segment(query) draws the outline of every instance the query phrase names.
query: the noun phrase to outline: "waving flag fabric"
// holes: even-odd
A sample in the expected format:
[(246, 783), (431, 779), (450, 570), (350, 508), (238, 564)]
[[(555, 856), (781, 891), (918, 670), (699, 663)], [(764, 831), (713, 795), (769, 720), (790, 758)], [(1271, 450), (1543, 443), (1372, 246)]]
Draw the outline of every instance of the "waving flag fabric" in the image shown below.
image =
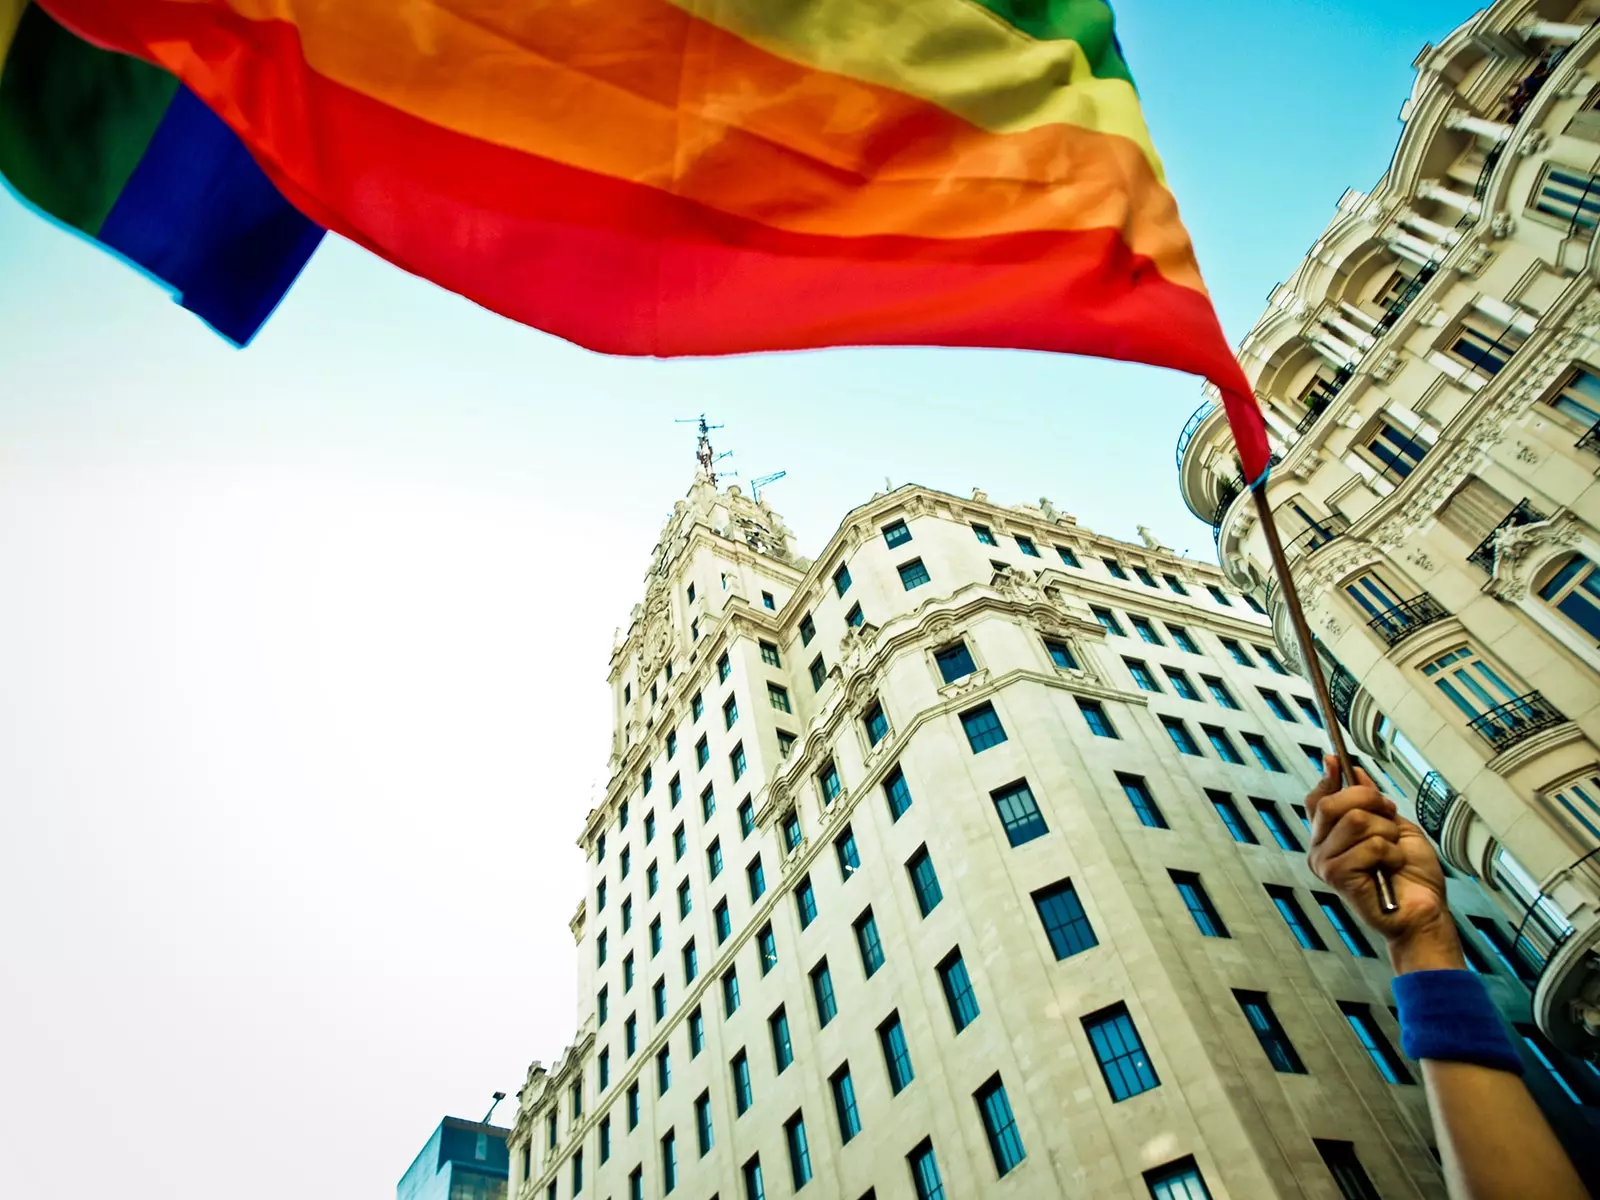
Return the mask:
[(180, 302), (234, 343), (247, 343), (287, 290), (321, 238), (323, 232), (282, 197), (229, 128), (171, 74), (139, 60), (93, 47), (66, 31), (41, 9), (15, 0), (0, 0), (0, 175), (37, 208), (123, 256), (173, 290)]
[(709, 354), (854, 344), (938, 344), (1071, 351), (1154, 363), (1210, 376), (1229, 401), (1247, 474), (1265, 467), (1267, 443), (1258, 410), (1219, 326), (1149, 137), (1107, 5), (1095, 0), (328, 0), (41, 0), (70, 29), (174, 73), (240, 136), (285, 195), (314, 220), (483, 305), (600, 351), (627, 354)]

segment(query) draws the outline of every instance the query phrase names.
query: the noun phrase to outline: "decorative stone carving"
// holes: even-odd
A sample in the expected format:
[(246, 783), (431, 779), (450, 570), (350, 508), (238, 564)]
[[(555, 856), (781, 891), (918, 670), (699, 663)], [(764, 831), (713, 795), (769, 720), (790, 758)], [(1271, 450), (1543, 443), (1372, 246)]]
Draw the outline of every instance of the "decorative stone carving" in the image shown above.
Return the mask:
[(927, 498), (919, 493), (915, 493), (907, 501), (905, 507), (908, 516), (917, 517), (928, 515), (932, 512), (932, 508)]
[(1516, 228), (1516, 222), (1506, 211), (1498, 211), (1492, 215), (1489, 227), (1491, 237), (1496, 240), (1503, 240), (1512, 236)]
[(1313, 474), (1321, 467), (1326, 460), (1325, 455), (1319, 450), (1313, 450), (1302, 457), (1296, 464), (1290, 473), (1294, 479), (1303, 482), (1310, 479)]
[(1044, 591), (1037, 583), (1031, 573), (1018, 569), (1009, 569), (996, 572), (992, 580), (992, 586), (1003, 596), (1023, 602), (1044, 600)]
[(1387, 350), (1379, 356), (1370, 369), (1371, 377), (1380, 382), (1387, 382), (1398, 372), (1404, 361), (1399, 353), (1393, 350)]
[(987, 669), (980, 669), (968, 675), (939, 688), (938, 692), (941, 697), (949, 699), (974, 691), (986, 686), (989, 675)]
[[(1461, 261), (1460, 268), (1464, 275), (1476, 276), (1480, 274), (1495, 255), (1488, 245), (1478, 241), (1472, 245)], [(1437, 324), (1444, 324), (1442, 310)]]
[(1578, 544), (1582, 529), (1581, 522), (1569, 511), (1562, 511), (1548, 520), (1502, 529), (1496, 534), (1494, 544), (1494, 572), (1484, 590), (1504, 601), (1517, 602), (1527, 597), (1531, 581), (1527, 566), (1533, 551), (1543, 549), (1572, 548)]
[(1330, 612), (1323, 617), (1322, 628), (1329, 639), (1336, 639), (1344, 633), (1344, 627), (1338, 620), (1334, 614)]
[(1151, 550), (1166, 553), (1172, 553), (1171, 549), (1160, 542), (1146, 526), (1141, 524), (1136, 526), (1136, 531), (1144, 545)]
[(1430, 573), (1436, 569), (1436, 565), (1431, 557), (1423, 549), (1417, 548), (1409, 552), (1406, 556), (1407, 560), (1423, 572)]
[(1544, 130), (1530, 130), (1524, 136), (1516, 148), (1516, 153), (1520, 156), (1526, 158), (1539, 154), (1547, 148), (1550, 141), (1549, 136)]
[(1516, 441), (1515, 446), (1514, 456), (1518, 462), (1529, 464), (1536, 464), (1541, 461), (1542, 457), (1536, 449), (1521, 441)]

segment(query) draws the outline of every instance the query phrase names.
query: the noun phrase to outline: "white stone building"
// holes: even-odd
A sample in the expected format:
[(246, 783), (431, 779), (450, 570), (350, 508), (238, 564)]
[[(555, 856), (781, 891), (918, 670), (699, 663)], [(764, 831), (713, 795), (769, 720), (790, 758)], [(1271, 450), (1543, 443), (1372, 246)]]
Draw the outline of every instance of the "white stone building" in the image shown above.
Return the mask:
[[(572, 922), (580, 964), (579, 1033), (554, 1066), (530, 1068), (511, 1140), (511, 1195), (519, 1200), (598, 1200), (971, 1197), (1443, 1197), (1417, 1068), (1398, 1055), (1386, 960), (1305, 865), (1302, 801), (1324, 741), (1307, 685), (1281, 667), (1268, 621), (1212, 568), (1159, 548), (1098, 537), (1049, 505), (1008, 507), (905, 485), (850, 512), (815, 562), (799, 558), (774, 511), (701, 475), (662, 532), (641, 603), (610, 659), (615, 728), (609, 789), (580, 834), (591, 884)], [(1527, 1025), (1527, 991), (1473, 943), (1507, 1016)], [(1564, 1132), (1587, 1132), (1549, 1075), (1534, 1079)], [(1458, 883), (1462, 920), (1500, 918), (1474, 885)]]
[[(1600, 1048), (1600, 651), (1600, 537), (1600, 342), (1600, 239), (1600, 30), (1595, 2), (1501, 0), (1422, 53), (1391, 167), (1369, 193), (1347, 192), (1330, 224), (1240, 347), (1280, 457), (1267, 490), (1354, 742), (1396, 778), (1451, 865), (1487, 884), (1513, 928), (1497, 949), (1533, 987), (1536, 1021), (1559, 1046), (1591, 1058)], [(1207, 402), (1179, 438), (1180, 483), (1191, 510), (1213, 523), (1229, 581), (1267, 601), (1282, 648), (1293, 645), (1251, 502), (1243, 498), (1225, 422)]]

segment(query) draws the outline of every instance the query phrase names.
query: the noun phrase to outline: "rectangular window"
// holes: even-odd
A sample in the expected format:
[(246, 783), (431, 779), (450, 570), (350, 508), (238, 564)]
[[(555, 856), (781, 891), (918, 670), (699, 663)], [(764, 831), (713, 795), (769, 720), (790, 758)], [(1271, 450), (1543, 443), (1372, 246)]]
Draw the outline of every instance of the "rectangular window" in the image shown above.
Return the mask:
[(713, 880), (719, 877), (723, 868), (723, 858), (720, 843), (720, 838), (715, 838), (707, 849), (707, 861), (709, 876)]
[(905, 864), (921, 916), (926, 918), (942, 899), (942, 891), (928, 849), (924, 843)]
[(1305, 950), (1326, 951), (1327, 946), (1299, 904), (1291, 888), (1268, 884), (1263, 886), (1299, 945)]
[(660, 1146), (663, 1192), (670, 1193), (675, 1189), (677, 1182), (675, 1131), (670, 1129), (661, 1139)]
[(1070, 567), (1079, 568), (1081, 564), (1076, 554), (1071, 548), (1058, 544), (1054, 548), (1063, 564)]
[(1119, 735), (1112, 724), (1102, 705), (1098, 701), (1088, 700), (1082, 697), (1077, 697), (1076, 702), (1081, 711), (1090, 730), (1098, 737), (1113, 739), (1118, 739)]
[(1074, 670), (1079, 669), (1079, 664), (1068, 646), (1060, 641), (1046, 638), (1044, 645), (1054, 666), (1061, 669)]
[(893, 1011), (879, 1026), (877, 1030), (893, 1094), (898, 1094), (913, 1081), (914, 1075), (908, 1045), (898, 1013)]
[[(609, 1115), (601, 1119), (598, 1129), (598, 1145), (599, 1161), (603, 1164), (609, 1161), (611, 1154), (611, 1119)], [(527, 1165), (525, 1161), (524, 1175), (527, 1175)]]
[(1262, 615), (1266, 615), (1266, 610), (1256, 598), (1250, 594), (1246, 593), (1241, 596), (1249, 607), (1256, 613)]
[(1001, 1077), (997, 1072), (973, 1095), (980, 1113), (996, 1170), (1001, 1177), (1021, 1163), (1026, 1155), (1015, 1120)]
[(1110, 610), (1100, 607), (1092, 607), (1091, 612), (1102, 627), (1109, 634), (1115, 636), (1126, 636), (1114, 613)]
[(918, 1200), (945, 1200), (945, 1195), (931, 1140), (926, 1138), (906, 1157)]
[(813, 886), (808, 874), (797, 883), (794, 893), (797, 913), (802, 931), (808, 928), (815, 920), (818, 913)]
[(853, 1083), (848, 1064), (844, 1064), (829, 1079), (841, 1141), (847, 1143), (860, 1132), (861, 1127)]
[(1367, 1005), (1340, 1001), (1339, 1007), (1353, 1031), (1385, 1081), (1394, 1084), (1413, 1084), (1414, 1080), (1404, 1063), (1380, 1028)]
[(1201, 697), (1186, 674), (1180, 669), (1169, 667), (1163, 667), (1164, 671), (1175, 692), (1180, 698), (1190, 701), (1201, 702)]
[[(1477, 657), (1472, 649), (1462, 646), (1422, 666), (1421, 671), (1468, 719), (1475, 719), (1518, 698), (1518, 694), (1506, 683), (1494, 669)], [(1518, 719), (1512, 716), (1504, 719), (1509, 723)], [(1490, 731), (1497, 733), (1502, 726)]]
[(652, 986), (652, 1006), (654, 1019), (657, 1023), (664, 1019), (667, 1007), (666, 987), (664, 978), (656, 981)]
[(1042, 836), (1049, 830), (1026, 780), (1020, 780), (990, 793), (1010, 846), (1017, 847)]
[(775, 1073), (780, 1074), (793, 1062), (793, 1050), (788, 1021), (784, 1007), (780, 1006), (769, 1018), (769, 1034), (774, 1055)]
[(608, 985), (601, 987), (597, 995), (597, 1024), (602, 1026), (607, 1022), (609, 1011), (609, 994)]
[(1229, 638), (1221, 638), (1219, 640), (1234, 662), (1242, 666), (1251, 667), (1255, 665), (1242, 646), (1237, 640)]
[(759, 853), (747, 866), (746, 871), (749, 894), (752, 904), (759, 900), (766, 890), (764, 871)]
[(1130, 617), (1130, 621), (1141, 639), (1149, 644), (1158, 645), (1164, 644), (1152, 622), (1144, 617), (1135, 615)]
[(1545, 1071), (1573, 1104), (1584, 1105), (1588, 1103), (1585, 1097), (1587, 1085), (1582, 1082), (1577, 1074), (1568, 1068), (1564, 1057), (1536, 1026), (1519, 1022), (1514, 1027), (1528, 1052), (1538, 1061)]
[(804, 1121), (801, 1113), (797, 1112), (784, 1124), (784, 1130), (793, 1188), (796, 1192), (812, 1179), (812, 1168)]
[(1140, 566), (1135, 566), (1135, 573), (1140, 582), (1149, 587), (1154, 588), (1158, 586), (1153, 575), (1146, 567)]
[(1275, 1070), (1280, 1073), (1306, 1074), (1306, 1068), (1273, 1010), (1265, 993), (1234, 989), (1234, 995), (1246, 1019)]
[(888, 548), (894, 548), (913, 539), (905, 520), (899, 519), (882, 528), (882, 533)]
[(710, 1094), (708, 1090), (701, 1093), (695, 1102), (695, 1116), (697, 1136), (697, 1147), (699, 1156), (704, 1157), (714, 1147), (714, 1133)]
[(865, 977), (870, 978), (883, 965), (885, 958), (881, 941), (872, 911), (869, 906), (852, 924), (863, 967)]
[(874, 702), (868, 709), (862, 719), (864, 729), (870, 746), (876, 746), (889, 735), (889, 724), (881, 702)]
[(1198, 655), (1200, 651), (1197, 645), (1184, 627), (1168, 623), (1167, 630), (1172, 639), (1174, 645), (1184, 652)]
[(1289, 672), (1278, 659), (1273, 650), (1260, 646), (1255, 647), (1257, 655), (1268, 669), (1278, 675), (1287, 676)]
[(630, 1132), (638, 1126), (640, 1118), (640, 1094), (639, 1085), (636, 1081), (626, 1090), (626, 1108), (627, 1127)]
[(626, 846), (620, 851), (618, 858), (619, 870), (619, 879), (626, 879), (630, 873), (631, 869), (631, 848)]
[(745, 1161), (742, 1172), (744, 1182), (745, 1200), (766, 1200), (762, 1170), (758, 1154)]
[(902, 770), (897, 766), (884, 779), (883, 788), (892, 820), (897, 822), (912, 805), (912, 798)]
[(1191, 917), (1202, 934), (1207, 937), (1228, 938), (1230, 934), (1197, 874), (1178, 870), (1168, 871)]
[(1513, 945), (1497, 922), (1489, 917), (1469, 915), (1468, 920), (1483, 938), (1494, 955), (1510, 974), (1526, 983), (1536, 983), (1536, 976), (1514, 952)]
[(792, 712), (789, 695), (786, 689), (779, 685), (769, 682), (767, 686), (770, 706), (776, 710), (787, 713)]
[(819, 1027), (825, 1027), (837, 1013), (836, 995), (827, 961), (825, 957), (808, 973), (819, 1022)]
[(753, 802), (747, 797), (738, 807), (736, 811), (739, 819), (741, 839), (748, 838), (755, 829), (755, 819)]
[(1032, 893), (1032, 898), (1055, 957), (1059, 961), (1097, 946), (1097, 939), (1072, 883), (1064, 879)]
[(653, 861), (647, 866), (646, 877), (648, 897), (654, 897), (659, 889), (659, 870), (657, 862)]
[(1133, 680), (1141, 690), (1154, 693), (1160, 693), (1162, 689), (1146, 663), (1142, 661), (1124, 658), (1124, 662)]
[(758, 954), (762, 976), (768, 974), (777, 965), (778, 957), (774, 932), (771, 924), (767, 922), (757, 934)]
[(703, 735), (696, 743), (695, 752), (697, 769), (704, 769), (709, 761), (709, 746), (707, 737)]
[(725, 651), (718, 659), (716, 664), (717, 668), (719, 682), (726, 682), (729, 678), (731, 674), (731, 664), (729, 654)]
[(1160, 716), (1160, 721), (1177, 750), (1183, 754), (1191, 756), (1201, 756), (1200, 749), (1182, 720), (1167, 716)]
[(776, 611), (776, 607), (775, 599), (772, 593), (762, 590), (761, 595), (764, 608), (770, 611)]
[(1113, 578), (1124, 580), (1128, 578), (1126, 573), (1120, 562), (1113, 558), (1103, 556), (1102, 561)]
[(1280, 849), (1300, 854), (1303, 848), (1282, 816), (1275, 802), (1263, 798), (1251, 797), (1250, 802), (1269, 834)]
[(817, 773), (817, 777), (822, 795), (824, 805), (830, 805), (842, 792), (842, 783), (835, 764), (831, 759), (824, 763)]
[(991, 530), (987, 525), (972, 523), (971, 526), (978, 541), (983, 545), (996, 546), (997, 542)]
[(781, 759), (786, 760), (790, 757), (796, 739), (794, 735), (780, 728), (776, 733), (778, 748)]
[(1221, 588), (1213, 584), (1206, 584), (1207, 589), (1214, 601), (1219, 605), (1231, 607), (1231, 602)]
[(1211, 725), (1202, 725), (1203, 730), (1212, 746), (1222, 761), (1232, 764), (1243, 765), (1243, 760), (1225, 730)]
[(1159, 1079), (1149, 1059), (1129, 1012), (1124, 1004), (1119, 1003), (1083, 1019), (1083, 1025), (1113, 1101), (1118, 1102), (1159, 1086)]
[(1264, 688), (1258, 688), (1259, 692), (1270, 711), (1280, 720), (1293, 723), (1295, 718), (1279, 693), (1273, 690)]
[(726, 899), (718, 901), (713, 911), (714, 922), (718, 945), (724, 944), (731, 934), (731, 920)]
[(1214, 700), (1222, 707), (1239, 711), (1240, 706), (1222, 681), (1214, 677), (1202, 676)]
[[(1445, 353), (1483, 375), (1495, 376), (1526, 340), (1521, 333), (1500, 322), (1475, 313), (1463, 319), (1457, 332), (1446, 340)], [(1393, 423), (1381, 420), (1367, 448), (1385, 464), (1393, 466), (1397, 460), (1406, 464), (1396, 472), (1404, 477), (1426, 451), (1426, 446)]]
[(709, 821), (715, 812), (716, 808), (714, 793), (714, 785), (708, 783), (700, 795), (703, 821)]
[(686, 831), (684, 824), (680, 823), (675, 828), (673, 834), (673, 844), (674, 862), (681, 861), (687, 850)]
[(809, 676), (815, 691), (819, 691), (826, 680), (827, 673), (823, 658), (820, 654), (812, 661), (809, 667)]
[(724, 715), (725, 729), (731, 729), (738, 719), (738, 713), (736, 697), (730, 695), (724, 703), (722, 709)]
[(635, 977), (635, 963), (634, 956), (631, 951), (625, 958), (623, 964), (623, 980), (625, 993), (631, 991)]
[(1218, 816), (1231, 835), (1234, 841), (1244, 844), (1259, 845), (1259, 840), (1247, 824), (1233, 800), (1227, 794), (1207, 789), (1206, 794)]
[(1143, 1173), (1151, 1200), (1212, 1200), (1198, 1166), (1191, 1155)]
[(628, 1177), (629, 1200), (644, 1200), (644, 1193), (642, 1175), (642, 1166), (636, 1166)]
[(607, 896), (607, 882), (601, 879), (596, 888), (596, 912), (603, 912), (606, 906)]
[(958, 641), (952, 645), (936, 651), (934, 655), (935, 662), (945, 683), (951, 683), (971, 675), (976, 671), (975, 661), (964, 641)]
[(1117, 778), (1141, 823), (1147, 827), (1162, 829), (1170, 828), (1153, 797), (1146, 782), (1142, 777), (1118, 773)]
[(848, 627), (853, 628), (860, 628), (864, 623), (864, 615), (860, 603), (855, 603), (845, 615), (845, 622)]
[(1269, 771), (1279, 773), (1285, 773), (1285, 768), (1261, 735), (1250, 733), (1243, 733), (1242, 737), (1260, 766)]
[(973, 988), (961, 954), (958, 948), (951, 951), (937, 968), (942, 990), (957, 1034), (961, 1032), (979, 1016), (979, 1008)]
[[(642, 772), (641, 778), (642, 794), (647, 796), (653, 787), (653, 772), (651, 766), (646, 766)], [(653, 835), (653, 824), (654, 820), (653, 813), (648, 813), (646, 819), (646, 839), (647, 843)]]
[(851, 585), (852, 581), (847, 564), (841, 564), (831, 576), (838, 596), (842, 597), (848, 590)]
[(697, 949), (692, 938), (680, 951), (685, 987), (698, 976), (698, 960)]
[(1176, 575), (1169, 573), (1163, 573), (1162, 577), (1170, 590), (1179, 595), (1188, 596), (1189, 594), (1186, 587)]
[(1307, 721), (1319, 730), (1325, 728), (1325, 724), (1318, 708), (1314, 702), (1306, 698), (1295, 696), (1295, 701)]
[(729, 968), (721, 978), (721, 983), (725, 1013), (725, 1017), (730, 1017), (738, 1011), (740, 1004), (740, 991), (736, 968)]
[(835, 840), (834, 847), (842, 881), (848, 881), (860, 868), (860, 859), (852, 828), (847, 826)]
[(1343, 1200), (1381, 1200), (1380, 1196), (1356, 1155), (1354, 1146), (1351, 1142), (1322, 1139), (1313, 1139), (1315, 1146), (1333, 1178)]
[(738, 781), (746, 771), (746, 758), (742, 742), (736, 744), (729, 756), (730, 766), (733, 780)]
[(731, 1061), (730, 1068), (735, 1097), (736, 1115), (741, 1116), (751, 1108), (753, 1097), (750, 1070), (746, 1051), (741, 1049)]
[(1341, 941), (1349, 952), (1357, 957), (1376, 958), (1377, 954), (1370, 942), (1338, 897), (1329, 893), (1312, 891), (1312, 896)]
[(917, 558), (899, 566), (898, 571), (903, 587), (907, 591), (926, 584), (930, 581), (930, 576), (921, 559)]
[(802, 616), (798, 626), (803, 645), (809, 645), (815, 635), (815, 625), (811, 614), (807, 613)]
[(688, 1020), (689, 1039), (691, 1058), (698, 1057), (704, 1047), (704, 1017), (701, 1007), (697, 1005), (690, 1013)]

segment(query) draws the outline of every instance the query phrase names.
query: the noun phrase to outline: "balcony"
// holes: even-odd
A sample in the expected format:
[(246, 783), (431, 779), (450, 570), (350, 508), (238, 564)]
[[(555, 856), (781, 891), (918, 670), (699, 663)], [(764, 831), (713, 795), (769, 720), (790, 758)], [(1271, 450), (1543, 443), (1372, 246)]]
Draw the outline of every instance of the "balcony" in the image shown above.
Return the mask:
[(1547, 520), (1546, 515), (1535, 508), (1524, 497), (1467, 557), (1467, 561), (1479, 567), (1491, 576), (1494, 571), (1496, 540), (1501, 531)]
[(1499, 753), (1544, 730), (1564, 723), (1567, 718), (1537, 691), (1532, 691), (1481, 714), (1469, 723), (1469, 727), (1487, 742), (1495, 752)]
[(1451, 810), (1462, 797), (1437, 771), (1431, 771), (1421, 780), (1416, 797), (1416, 807), (1418, 823), (1424, 831), (1435, 843), (1439, 843), (1446, 820)]
[(1600, 420), (1595, 425), (1591, 426), (1575, 444), (1576, 449), (1588, 451), (1592, 453), (1600, 454)]
[(1393, 647), (1409, 635), (1450, 615), (1439, 602), (1426, 592), (1386, 609), (1370, 619), (1368, 625), (1384, 640), (1386, 647)]
[(1324, 547), (1349, 530), (1350, 524), (1349, 519), (1337, 514), (1331, 514), (1310, 526), (1284, 548), (1286, 555), (1291, 558), (1304, 554), (1308, 555)]
[(1379, 336), (1391, 329), (1437, 273), (1438, 268), (1436, 264), (1431, 263), (1420, 269), (1404, 290), (1392, 299), (1386, 307), (1384, 314), (1377, 322), (1377, 332)]
[(1333, 396), (1324, 392), (1317, 392), (1308, 398), (1308, 410), (1296, 425), (1295, 434), (1297, 439), (1303, 437), (1331, 405)]
[(1341, 665), (1335, 664), (1328, 678), (1330, 694), (1336, 716), (1340, 724), (1348, 728), (1350, 724), (1353, 706), (1360, 685), (1353, 675)]
[(1181, 471), (1185, 451), (1197, 432), (1200, 425), (1218, 406), (1215, 402), (1208, 398), (1197, 407), (1180, 432), (1176, 447), (1176, 462)]

